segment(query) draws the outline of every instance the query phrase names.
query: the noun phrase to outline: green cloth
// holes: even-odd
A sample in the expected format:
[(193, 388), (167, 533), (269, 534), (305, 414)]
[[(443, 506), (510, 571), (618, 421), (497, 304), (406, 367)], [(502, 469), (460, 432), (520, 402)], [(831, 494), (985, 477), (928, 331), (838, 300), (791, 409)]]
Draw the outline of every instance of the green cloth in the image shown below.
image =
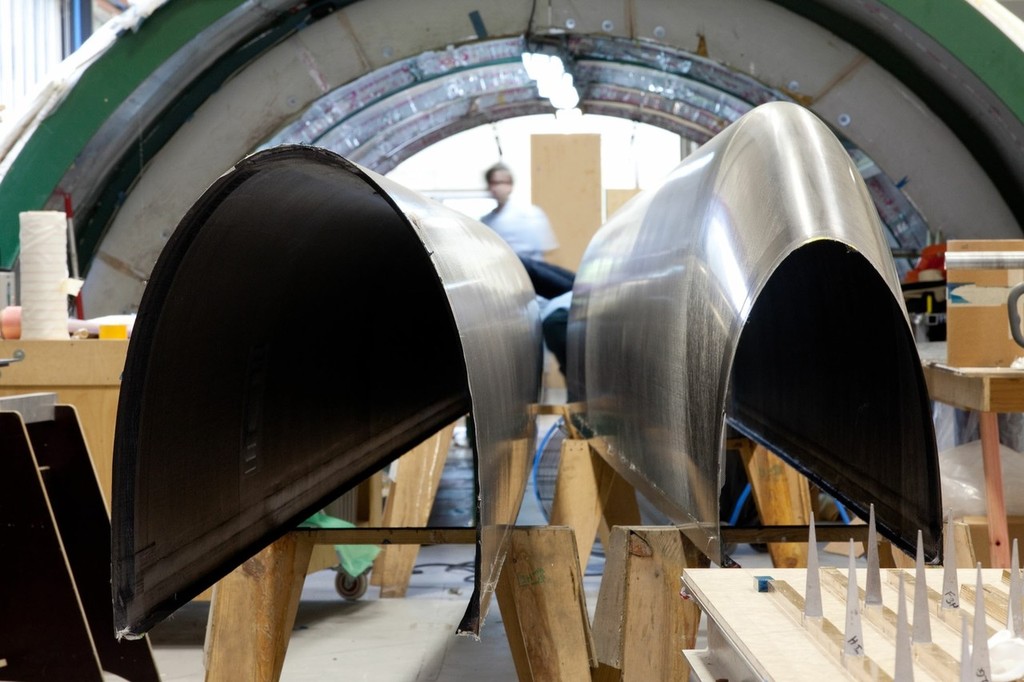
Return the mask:
[[(369, 570), (381, 549), (374, 545), (334, 545), (342, 568), (348, 575), (354, 578)], [(320, 510), (301, 524), (299, 528), (317, 528), (321, 529), (340, 528), (354, 528), (354, 524), (332, 516)]]

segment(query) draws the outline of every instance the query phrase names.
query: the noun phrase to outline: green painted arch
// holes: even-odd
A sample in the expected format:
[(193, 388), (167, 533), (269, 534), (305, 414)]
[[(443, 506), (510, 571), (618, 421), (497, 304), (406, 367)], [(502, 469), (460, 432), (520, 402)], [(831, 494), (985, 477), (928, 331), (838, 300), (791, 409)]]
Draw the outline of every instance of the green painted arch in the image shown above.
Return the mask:
[[(103, 124), (154, 72), (182, 50), (205, 29), (240, 12), (261, 12), (252, 31), (224, 49), (205, 73), (195, 75), (196, 87), (186, 87), (175, 104), (179, 111), (167, 126), (179, 126), (189, 107), (198, 106), (210, 91), (276, 41), (321, 14), (352, 2), (302, 2), (301, 10), (290, 11), (289, 2), (265, 3), (251, 9), (244, 0), (205, 0), (199, 3), (174, 0), (162, 5), (134, 31), (126, 31), (88, 66), (56, 110), (26, 135), (12, 159), (3, 160), (6, 171), (0, 179), (0, 268), (12, 268), (18, 253), (19, 212), (56, 206), (62, 179)], [(881, 5), (939, 44), (997, 98), (1017, 122), (1024, 121), (1024, 51), (969, 2), (927, 3), (916, 0), (877, 0)], [(796, 0), (772, 0), (792, 11), (818, 22), (882, 64), (894, 47), (858, 31), (856, 22), (838, 9), (844, 3), (834, 0), (809, 3)], [(141, 139), (138, 157), (152, 154), (173, 131), (156, 125)], [(1000, 179), (991, 171), (1004, 196), (1024, 195), (1024, 175)], [(970, 117), (962, 111), (952, 111), (956, 131), (971, 125)], [(1024, 224), (1024, 199), (1014, 198), (1011, 204), (1019, 223)], [(998, 155), (998, 140), (980, 139), (988, 153)], [(121, 170), (127, 178), (140, 169), (128, 167)]]
[(86, 69), (56, 110), (40, 123), (25, 142), (0, 182), (0, 267), (11, 269), (18, 254), (19, 212), (43, 209), (54, 193), (60, 193), (59, 183), (67, 169), (73, 165), (81, 150), (113, 112), (163, 63), (181, 49), (202, 30), (242, 4), (244, 0), (209, 0), (205, 2), (177, 2), (163, 6), (144, 22), (137, 32), (127, 32), (117, 37), (107, 50)]
[(923, 2), (919, 0), (879, 0), (885, 5), (908, 20), (934, 39), (969, 69), (1020, 119), (1024, 120), (1024, 54), (1019, 46), (997, 26), (991, 22), (970, 2)]

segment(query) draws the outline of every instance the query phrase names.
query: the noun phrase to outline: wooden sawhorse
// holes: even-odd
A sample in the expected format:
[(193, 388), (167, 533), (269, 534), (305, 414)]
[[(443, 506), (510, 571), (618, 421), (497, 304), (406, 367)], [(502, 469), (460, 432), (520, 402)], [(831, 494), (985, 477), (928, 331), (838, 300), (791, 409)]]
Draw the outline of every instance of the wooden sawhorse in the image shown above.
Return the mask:
[[(711, 562), (677, 527), (642, 527), (635, 490), (606, 463), (592, 443), (573, 436), (563, 442), (550, 526), (512, 529), (504, 566), (495, 591), (519, 680), (559, 680), (688, 679), (689, 669), (681, 650), (694, 648), (701, 616), (696, 604), (680, 595), (681, 577), (687, 568), (706, 568)], [(207, 680), (279, 680), (312, 548), (321, 544), (380, 544), (402, 558), (388, 578), (377, 578), (395, 596), (405, 593), (418, 544), (476, 543), (476, 529), (403, 527), (291, 531), (227, 576), (215, 588), (206, 643)], [(427, 519), (451, 432), (437, 436), (399, 460), (399, 476), (387, 502), (397, 510), (385, 518)], [(729, 529), (734, 542), (804, 542), (802, 556), (790, 550), (792, 563), (806, 562), (807, 525), (781, 525), (756, 529)], [(606, 550), (605, 568), (592, 627), (582, 587), (582, 572), (599, 532)], [(751, 475), (755, 498), (769, 496), (763, 480), (791, 489), (786, 470), (752, 448), (749, 460), (765, 459), (767, 473)], [(833, 538), (819, 529), (819, 540), (866, 536), (866, 527), (846, 526)], [(791, 521), (785, 504), (775, 506), (774, 523)], [(403, 490), (415, 500), (400, 500), (401, 482), (411, 479), (416, 484)], [(795, 485), (795, 499), (809, 499)], [(418, 465), (408, 465), (405, 458), (422, 460)]]
[[(689, 568), (707, 568), (711, 560), (676, 527), (642, 527), (635, 489), (612, 469), (601, 454), (601, 442), (583, 440), (571, 425), (571, 406), (549, 407), (564, 418), (570, 437), (563, 441), (550, 522), (574, 528), (580, 563), (584, 567), (599, 533), (607, 554), (593, 626), (596, 663), (593, 680), (689, 679), (689, 666), (680, 651), (695, 648), (701, 613), (696, 604), (682, 596), (671, 599), (680, 592), (682, 574)], [(727, 447), (740, 451), (752, 488), (752, 492), (763, 525), (753, 528), (723, 528), (723, 542), (767, 542), (774, 567), (806, 567), (808, 528), (811, 510), (808, 481), (780, 458), (745, 438), (730, 439)], [(816, 526), (818, 541), (844, 541), (851, 537), (866, 543), (868, 526)], [(880, 552), (880, 557), (891, 557), (891, 552)]]

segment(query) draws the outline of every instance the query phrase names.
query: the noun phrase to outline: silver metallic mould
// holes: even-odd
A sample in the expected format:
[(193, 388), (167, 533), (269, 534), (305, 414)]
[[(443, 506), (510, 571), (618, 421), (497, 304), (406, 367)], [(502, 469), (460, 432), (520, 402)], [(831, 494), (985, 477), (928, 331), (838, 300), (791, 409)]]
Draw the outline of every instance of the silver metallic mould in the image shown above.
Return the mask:
[(468, 411), (474, 416), (478, 493), (476, 586), (459, 631), (479, 634), (525, 490), (534, 426), (528, 412), (539, 397), (542, 346), (538, 307), (530, 280), (516, 255), (486, 226), (320, 148), (285, 146), (254, 154), (219, 179), (188, 211), (162, 253), (144, 294), (128, 350), (118, 408), (113, 465), (112, 572), (115, 624), (120, 636), (138, 636), (346, 490)]
[(614, 468), (679, 525), (714, 561), (724, 562), (719, 505), (728, 435), (743, 434), (771, 449), (865, 519), (873, 502), (880, 532), (910, 554), (922, 529), (927, 557), (936, 559), (941, 531), (939, 472), (927, 390), (894, 265), (865, 184), (838, 139), (814, 114), (792, 103), (774, 102), (755, 108), (688, 157), (659, 187), (641, 193), (608, 220), (591, 241), (577, 275), (568, 333), (569, 400), (580, 403), (579, 424)]

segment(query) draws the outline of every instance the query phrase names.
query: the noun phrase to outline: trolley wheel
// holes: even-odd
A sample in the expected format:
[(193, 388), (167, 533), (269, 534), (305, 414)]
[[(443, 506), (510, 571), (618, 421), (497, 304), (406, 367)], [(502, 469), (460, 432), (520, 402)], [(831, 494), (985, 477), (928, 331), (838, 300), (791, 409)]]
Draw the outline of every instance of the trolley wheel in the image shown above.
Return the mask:
[(343, 570), (338, 570), (335, 581), (336, 592), (342, 597), (348, 600), (357, 600), (366, 593), (368, 585), (368, 578), (365, 572), (355, 577), (350, 576)]

